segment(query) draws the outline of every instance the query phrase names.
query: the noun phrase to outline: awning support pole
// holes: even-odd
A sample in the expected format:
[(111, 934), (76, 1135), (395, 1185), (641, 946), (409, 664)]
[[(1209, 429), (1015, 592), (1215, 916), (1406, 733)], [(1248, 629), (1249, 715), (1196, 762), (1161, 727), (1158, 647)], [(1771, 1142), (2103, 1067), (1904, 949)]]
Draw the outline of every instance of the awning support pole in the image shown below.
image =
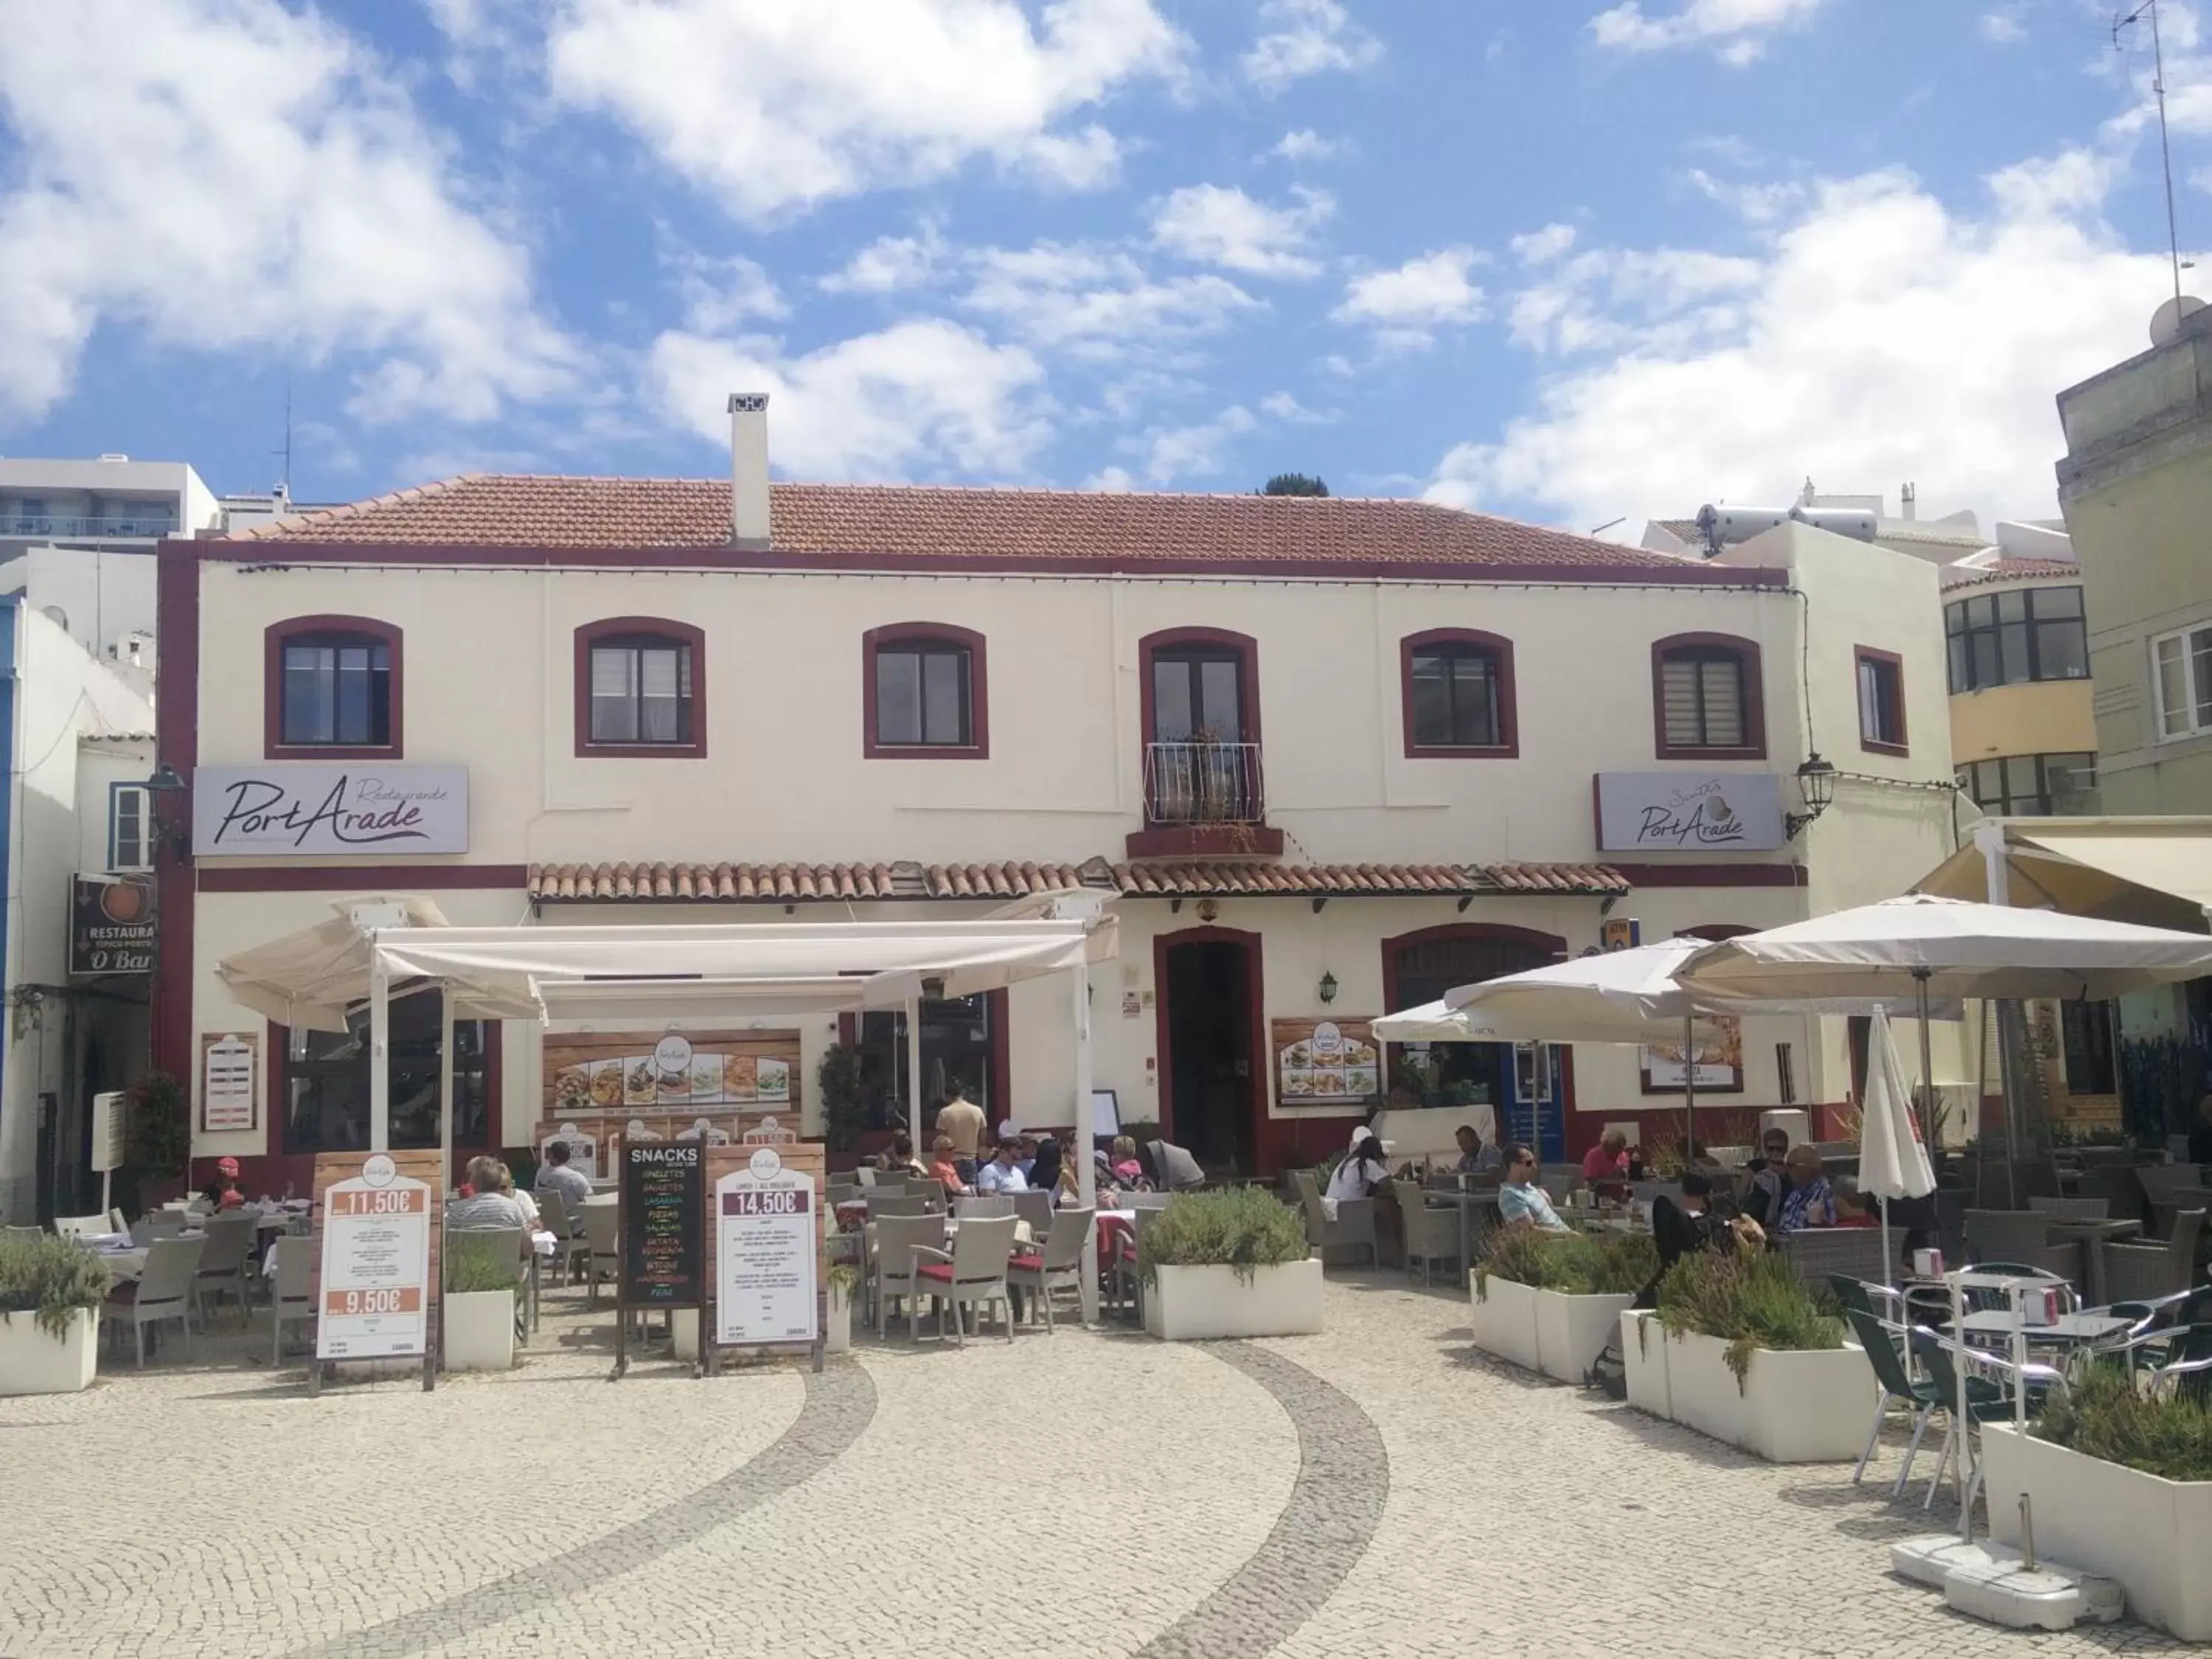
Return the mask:
[(377, 934), (373, 929), (369, 935), (370, 964), (369, 984), (369, 1151), (386, 1153), (390, 1149), (390, 1086), (389, 1065), (390, 988), (388, 970), (377, 949)]
[[(441, 1177), (448, 1190), (459, 1184), (454, 1179), (453, 1163), (456, 996), (453, 981), (441, 981), (441, 1025), (440, 1054)], [(498, 1102), (489, 1102), (488, 1111), (497, 1112)], [(498, 1135), (489, 1136), (492, 1145), (499, 1144)]]
[(922, 1061), (921, 1049), (921, 999), (908, 999), (903, 1011), (906, 1045), (908, 1132), (915, 1149), (915, 1156), (927, 1166), (929, 1161), (922, 1137)]
[[(1068, 1151), (1076, 1163), (1080, 1206), (1095, 1213), (1097, 1205), (1090, 1016), (1090, 971), (1086, 962), (1068, 970), (1073, 1023), (1075, 1146)], [(1079, 1283), (1081, 1313), (1085, 1324), (1094, 1323), (1099, 1316), (1096, 1225), (1085, 1229)]]

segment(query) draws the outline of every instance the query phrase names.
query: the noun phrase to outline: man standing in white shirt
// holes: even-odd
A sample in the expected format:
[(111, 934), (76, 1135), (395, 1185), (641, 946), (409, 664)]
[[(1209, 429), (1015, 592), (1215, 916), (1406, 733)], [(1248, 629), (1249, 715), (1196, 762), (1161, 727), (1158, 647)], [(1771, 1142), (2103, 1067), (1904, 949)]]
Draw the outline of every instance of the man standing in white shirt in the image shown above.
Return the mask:
[(979, 1170), (975, 1184), (978, 1192), (984, 1194), (1021, 1193), (1028, 1190), (1028, 1182), (1018, 1164), (1018, 1143), (1014, 1138), (1003, 1136), (998, 1140), (994, 1157)]

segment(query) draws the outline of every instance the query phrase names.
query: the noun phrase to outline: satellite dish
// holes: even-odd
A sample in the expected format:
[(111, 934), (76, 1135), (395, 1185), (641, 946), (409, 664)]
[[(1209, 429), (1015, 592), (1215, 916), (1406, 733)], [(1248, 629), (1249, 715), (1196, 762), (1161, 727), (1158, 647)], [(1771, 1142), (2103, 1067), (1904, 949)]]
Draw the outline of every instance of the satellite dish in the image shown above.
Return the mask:
[(2150, 339), (2154, 348), (2166, 345), (2179, 337), (2185, 319), (2206, 308), (2206, 301), (2194, 296), (2181, 295), (2162, 303), (2154, 313), (2149, 326)]

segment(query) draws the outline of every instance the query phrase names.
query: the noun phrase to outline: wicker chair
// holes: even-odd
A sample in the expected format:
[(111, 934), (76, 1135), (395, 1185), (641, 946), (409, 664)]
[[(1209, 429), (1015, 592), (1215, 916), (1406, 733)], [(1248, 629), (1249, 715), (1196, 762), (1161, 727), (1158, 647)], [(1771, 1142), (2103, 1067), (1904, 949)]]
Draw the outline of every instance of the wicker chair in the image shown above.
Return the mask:
[(1996, 1261), (2035, 1267), (2080, 1285), (2082, 1280), (2082, 1258), (2080, 1243), (2051, 1243), (2049, 1229), (2053, 1218), (2035, 1211), (1967, 1210), (1964, 1218), (1968, 1261)]
[(945, 1314), (949, 1310), (953, 1316), (956, 1346), (964, 1346), (965, 1308), (999, 1308), (1007, 1340), (1012, 1341), (1012, 1299), (1006, 1275), (1018, 1218), (1008, 1216), (964, 1220), (950, 1252), (921, 1245), (913, 1246), (917, 1287), (939, 1299), (939, 1336), (943, 1337)]
[(204, 1331), (208, 1303), (228, 1291), (236, 1296), (242, 1313), (251, 1307), (251, 1256), (258, 1226), (252, 1216), (228, 1212), (210, 1218), (205, 1227), (205, 1247), (195, 1274), (195, 1293), (201, 1304), (202, 1325)]
[(2212, 1209), (2212, 1188), (2178, 1186), (2168, 1189), (2166, 1195), (2153, 1200), (2153, 1236), (2160, 1239), (2171, 1239), (2177, 1231), (2177, 1219), (2181, 1212)]
[(2027, 1201), (2028, 1211), (2062, 1219), (2092, 1220), (2102, 1221), (2109, 1218), (2109, 1200), (2100, 1197), (2054, 1198), (2031, 1197)]
[(1297, 1177), (1301, 1207), (1306, 1220), (1309, 1244), (1327, 1265), (1330, 1251), (1366, 1250), (1370, 1265), (1379, 1265), (1379, 1247), (1376, 1232), (1374, 1201), (1370, 1199), (1336, 1200), (1336, 1217), (1330, 1219), (1313, 1171), (1300, 1171)]
[(940, 1216), (921, 1214), (905, 1217), (890, 1216), (877, 1223), (872, 1285), (878, 1336), (886, 1334), (890, 1303), (903, 1299), (908, 1314), (910, 1340), (918, 1335), (919, 1303), (915, 1279), (915, 1251), (918, 1247), (939, 1247), (944, 1242), (945, 1228)]
[(2196, 1254), (2207, 1224), (2207, 1212), (2197, 1209), (2179, 1212), (2171, 1239), (2158, 1244), (2104, 1243), (2103, 1249), (2106, 1297), (2112, 1302), (2146, 1302), (2189, 1291), (2195, 1283)]
[(1052, 1293), (1058, 1289), (1075, 1290), (1079, 1297), (1078, 1316), (1080, 1322), (1083, 1250), (1097, 1215), (1095, 1210), (1077, 1208), (1060, 1212), (1042, 1245), (1032, 1253), (1015, 1255), (1007, 1264), (1006, 1279), (1010, 1290), (1028, 1290), (1033, 1296), (1029, 1316), (1033, 1323), (1041, 1310), (1048, 1334), (1053, 1330)]
[(588, 1246), (586, 1279), (587, 1301), (595, 1305), (601, 1281), (616, 1282), (621, 1269), (618, 1206), (612, 1198), (595, 1197), (581, 1206), (584, 1230)]
[(138, 1279), (114, 1286), (102, 1308), (102, 1324), (118, 1332), (126, 1324), (133, 1329), (138, 1368), (145, 1365), (145, 1328), (175, 1321), (183, 1329), (185, 1355), (190, 1358), (192, 1310), (197, 1298), (197, 1275), (207, 1241), (204, 1237), (161, 1240), (149, 1248), (147, 1263)]
[(1802, 1283), (1825, 1286), (1832, 1275), (1842, 1274), (1875, 1284), (1888, 1284), (1892, 1275), (1883, 1259), (1880, 1230), (1863, 1228), (1814, 1228), (1798, 1231), (1781, 1236), (1779, 1250)]
[(1402, 1179), (1393, 1182), (1403, 1226), (1405, 1265), (1409, 1279), (1418, 1261), (1425, 1288), (1431, 1284), (1434, 1263), (1440, 1259), (1451, 1264), (1455, 1273), (1465, 1271), (1460, 1259), (1460, 1229), (1457, 1211), (1428, 1206), (1419, 1183)]

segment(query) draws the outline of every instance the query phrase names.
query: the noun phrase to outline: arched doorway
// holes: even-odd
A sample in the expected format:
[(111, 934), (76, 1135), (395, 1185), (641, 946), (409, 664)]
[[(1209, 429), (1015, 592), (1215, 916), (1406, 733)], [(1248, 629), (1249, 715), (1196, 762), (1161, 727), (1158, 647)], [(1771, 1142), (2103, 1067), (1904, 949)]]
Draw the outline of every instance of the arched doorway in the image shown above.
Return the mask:
[[(1494, 1042), (1391, 1045), (1387, 1060), (1392, 1103), (1443, 1108), (1489, 1107), (1501, 1137), (1528, 1142), (1547, 1163), (1565, 1160), (1569, 1082), (1565, 1051), (1546, 1045)], [(1503, 924), (1463, 923), (1426, 928), (1381, 941), (1385, 1001), (1394, 1012), (1440, 999), (1454, 988), (1547, 965), (1566, 956), (1565, 940), (1558, 936)]]
[(1157, 1034), (1162, 1134), (1190, 1151), (1209, 1174), (1252, 1173), (1259, 1167), (1259, 1126), (1267, 1111), (1261, 934), (1226, 927), (1200, 927), (1157, 936), (1154, 941)]

